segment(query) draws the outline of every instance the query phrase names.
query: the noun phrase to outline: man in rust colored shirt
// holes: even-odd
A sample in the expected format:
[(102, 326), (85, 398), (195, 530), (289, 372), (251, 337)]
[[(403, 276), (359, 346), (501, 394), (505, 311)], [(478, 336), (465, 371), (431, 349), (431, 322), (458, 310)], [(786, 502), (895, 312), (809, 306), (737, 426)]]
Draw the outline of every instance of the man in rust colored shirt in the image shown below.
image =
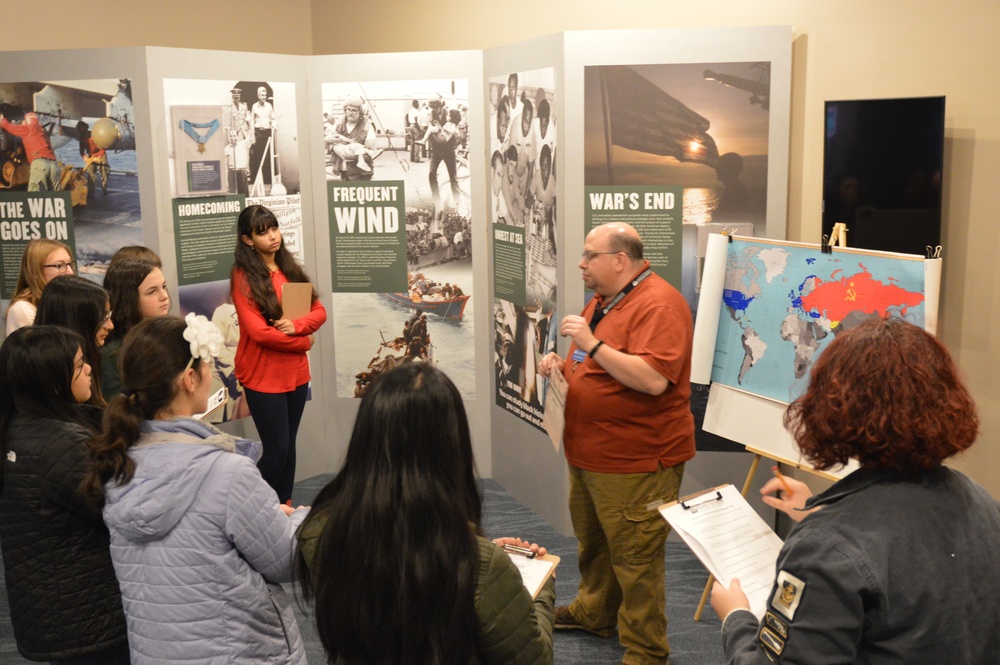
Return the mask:
[(623, 665), (667, 664), (669, 654), (665, 608), (664, 550), (668, 527), (657, 506), (677, 498), (685, 462), (695, 455), (694, 424), (689, 404), (692, 335), (692, 316), (687, 302), (676, 289), (649, 269), (638, 232), (626, 223), (611, 223), (596, 227), (587, 235), (580, 267), (585, 285), (596, 293), (579, 316), (569, 315), (560, 322), (560, 333), (573, 339), (566, 359), (551, 352), (539, 363), (542, 375), (561, 370), (569, 383), (565, 412), (564, 447), (570, 474), (570, 512), (578, 542), (581, 579), (576, 599), (568, 606), (556, 608), (556, 629), (580, 629), (602, 636), (611, 636), (616, 626), (625, 651)]

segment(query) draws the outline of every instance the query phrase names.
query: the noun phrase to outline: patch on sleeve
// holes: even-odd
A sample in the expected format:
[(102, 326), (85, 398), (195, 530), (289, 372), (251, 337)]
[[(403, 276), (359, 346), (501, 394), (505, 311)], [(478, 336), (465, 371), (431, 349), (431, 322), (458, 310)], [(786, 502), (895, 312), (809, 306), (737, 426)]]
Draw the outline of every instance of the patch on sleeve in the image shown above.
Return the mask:
[(760, 643), (769, 656), (771, 652), (776, 656), (780, 656), (785, 646), (785, 641), (772, 632), (769, 628), (764, 627), (760, 629), (759, 637)]
[(764, 620), (767, 627), (771, 629), (783, 638), (787, 640), (788, 634), (788, 625), (776, 616), (773, 612), (767, 611), (765, 614)]
[(11, 463), (15, 463), (16, 461), (16, 453), (12, 450), (7, 453), (7, 460), (11, 462)]
[(803, 581), (786, 571), (782, 570), (777, 575), (775, 591), (771, 601), (772, 607), (786, 617), (789, 621), (794, 620), (795, 613), (800, 603), (805, 586)]

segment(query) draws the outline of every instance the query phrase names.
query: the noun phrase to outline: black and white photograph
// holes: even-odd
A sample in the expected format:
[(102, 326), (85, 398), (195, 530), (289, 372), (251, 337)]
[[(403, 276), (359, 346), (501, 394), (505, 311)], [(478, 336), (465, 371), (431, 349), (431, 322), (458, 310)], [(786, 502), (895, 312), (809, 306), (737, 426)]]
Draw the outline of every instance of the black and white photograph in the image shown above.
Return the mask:
[[(166, 79), (164, 83), (164, 96), (167, 107), (211, 107), (211, 111), (200, 121), (183, 118), (169, 122), (167, 128), (171, 165), (171, 190), (174, 196), (197, 196), (212, 193), (241, 194), (254, 199), (265, 199), (300, 194), (300, 182), (295, 87), (294, 83), (250, 80), (212, 80)], [(179, 178), (177, 161), (188, 155), (204, 155), (209, 144), (218, 144), (222, 156), (219, 170), (221, 186), (213, 192), (192, 190)]]
[[(557, 206), (555, 69), (546, 68), (491, 77), (488, 84), (489, 117), (487, 131), (490, 143), (490, 219), (494, 234), (494, 282), (515, 285), (516, 301), (522, 291), (516, 283), (523, 284), (524, 301), (512, 302), (495, 292), (493, 313), (496, 335), (495, 354), (497, 403), (541, 429), (541, 401), (544, 394), (544, 380), (537, 372), (537, 360), (555, 348), (554, 337), (549, 336), (549, 325), (554, 319), (557, 294), (557, 253), (556, 242)], [(511, 245), (506, 242), (502, 253), (496, 239), (501, 237), (522, 242), (524, 274), (506, 274), (522, 264), (520, 260), (510, 261)]]
[[(468, 120), (468, 82), (462, 79), (325, 83), (322, 87), (322, 131), (327, 181), (379, 187), (381, 183), (402, 189), (405, 204), (406, 278), (396, 289), (385, 293), (332, 293), (336, 344), (337, 396), (362, 397), (371, 381), (381, 373), (403, 362), (430, 362), (446, 372), (467, 400), (475, 397), (474, 308), (468, 305), (473, 289)], [(337, 221), (330, 219), (332, 237), (338, 235)]]

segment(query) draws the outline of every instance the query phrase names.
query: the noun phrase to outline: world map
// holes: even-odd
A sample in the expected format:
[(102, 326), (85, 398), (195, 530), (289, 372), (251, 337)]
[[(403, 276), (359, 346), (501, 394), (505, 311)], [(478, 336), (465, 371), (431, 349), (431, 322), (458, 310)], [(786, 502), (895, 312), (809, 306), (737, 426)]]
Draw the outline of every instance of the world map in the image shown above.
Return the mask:
[(828, 255), (815, 247), (736, 239), (729, 243), (723, 297), (711, 380), (788, 404), (806, 390), (810, 368), (826, 346), (841, 332), (851, 329), (870, 317), (894, 316), (924, 327), (924, 264), (919, 260), (868, 253), (837, 250)]

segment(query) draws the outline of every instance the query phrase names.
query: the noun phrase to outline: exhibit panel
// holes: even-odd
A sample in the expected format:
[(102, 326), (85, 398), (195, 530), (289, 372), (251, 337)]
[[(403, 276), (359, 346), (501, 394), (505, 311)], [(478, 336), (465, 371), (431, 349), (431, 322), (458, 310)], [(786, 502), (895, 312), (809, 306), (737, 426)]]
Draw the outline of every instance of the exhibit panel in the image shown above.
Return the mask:
[[(681, 188), (676, 210), (664, 210), (682, 221), (680, 237), (653, 239), (663, 253), (683, 244), (680, 265), (673, 265), (663, 273), (671, 281), (679, 275), (681, 283), (677, 285), (694, 310), (697, 306), (698, 264), (696, 256), (698, 228), (710, 224), (753, 225), (753, 235), (782, 239), (786, 237), (791, 71), (791, 28), (786, 25), (748, 28), (567, 32), (567, 99), (579, 94), (583, 115), (566, 119), (583, 138), (584, 186), (599, 192), (609, 187), (670, 186)], [(580, 215), (590, 214), (594, 207), (589, 197), (569, 197), (567, 206), (585, 205)]]
[[(555, 348), (559, 293), (558, 255), (562, 247), (562, 175), (565, 163), (561, 152), (564, 136), (561, 121), (564, 105), (562, 87), (563, 34), (559, 34), (484, 51), (485, 113), (479, 117), (489, 136), (486, 164), (489, 171), (490, 283), (490, 386), (493, 477), (557, 529), (568, 533), (569, 519), (565, 498), (568, 486), (564, 456), (542, 428), (546, 382), (536, 370), (543, 353)], [(539, 156), (546, 145), (548, 178), (544, 183)], [(525, 132), (524, 111), (527, 102), (531, 109), (531, 129)], [(538, 120), (538, 109), (549, 114), (544, 134)]]
[[(249, 80), (168, 78), (163, 81), (168, 153), (180, 316), (192, 313), (203, 315), (217, 325), (226, 342), (213, 370), (213, 389), (226, 388), (228, 403), (211, 415), (215, 423), (249, 416), (242, 387), (235, 375), (235, 355), (240, 335), (236, 311), (230, 296), (230, 273), (234, 257), (236, 219), (246, 205), (264, 205), (278, 218), (284, 245), (298, 263), (305, 266), (303, 217), (298, 175), (299, 169), (296, 85), (290, 82)], [(249, 106), (242, 100), (244, 96), (257, 99)]]
[[(488, 323), (483, 128), (475, 119), (483, 115), (481, 51), (315, 57), (309, 59), (310, 157), (317, 196), (313, 199), (317, 245), (322, 248), (330, 272), (321, 275), (320, 287), (330, 295), (333, 313), (334, 352), (324, 360), (323, 377), (338, 412), (343, 408), (352, 414), (370, 382), (385, 370), (404, 362), (430, 362), (450, 376), (466, 402), (479, 474), (492, 476), (488, 405), (482, 397), (489, 394), (487, 345)], [(353, 415), (332, 424), (345, 450), (353, 421)]]
[[(497, 478), (559, 528), (566, 530), (564, 458), (540, 427), (547, 383), (537, 374), (537, 360), (551, 348), (560, 348), (555, 329), (562, 314), (579, 311), (585, 299), (576, 261), (557, 258), (577, 253), (589, 224), (618, 217), (613, 202), (622, 186), (658, 204), (642, 233), (659, 248), (664, 264), (688, 296), (697, 276), (686, 227), (719, 221), (722, 195), (745, 187), (757, 207), (734, 206), (737, 220), (772, 238), (784, 236), (791, 29), (785, 27), (708, 30), (604, 31), (560, 34), (490, 50), (302, 57), (160, 48), (5, 55), (0, 61), (0, 80), (50, 82), (102, 79), (137, 101), (125, 124), (113, 89), (104, 93), (124, 136), (134, 136), (135, 178), (144, 213), (114, 236), (121, 244), (141, 227), (141, 242), (160, 252), (176, 299), (175, 312), (199, 311), (225, 325), (228, 261), (236, 238), (227, 235), (243, 205), (256, 202), (275, 209), (289, 248), (304, 265), (331, 314), (310, 355), (313, 380), (300, 443), (299, 478), (335, 469), (342, 459), (357, 403), (373, 367), (387, 367), (399, 351), (435, 362), (455, 380), (467, 401), (479, 472)], [(713, 214), (692, 215), (695, 184), (674, 176), (681, 169), (716, 172), (716, 200), (705, 194), (701, 206)], [(725, 154), (744, 152), (736, 185), (719, 174)], [(253, 435), (250, 419), (241, 419), (234, 394), (227, 428)], [(675, 120), (686, 130), (671, 139), (647, 133)], [(358, 126), (371, 128), (352, 148), (340, 139)], [(366, 123), (346, 122), (351, 106), (359, 106)], [(623, 107), (623, 90), (641, 91)], [(727, 116), (735, 98), (746, 108)], [(119, 157), (111, 153), (112, 184)], [(517, 74), (518, 92), (511, 93), (511, 74)], [(500, 122), (505, 100), (507, 127)]]
[[(229, 276), (237, 240), (236, 219), (246, 204), (263, 204), (277, 216), (285, 245), (317, 286), (322, 255), (316, 252), (311, 206), (302, 204), (311, 198), (307, 159), (300, 154), (307, 82), (305, 61), (302, 57), (160, 48), (147, 48), (150, 127), (154, 128), (151, 148), (156, 164), (156, 188), (161, 254), (175, 298), (174, 312), (203, 314), (219, 327), (227, 343), (213, 373), (214, 384), (226, 388), (230, 401), (214, 416), (227, 431), (256, 438), (257, 434), (233, 372), (233, 358), (240, 333), (229, 293)], [(327, 432), (329, 412), (321, 378), (321, 363), (331, 336), (328, 325), (319, 330), (309, 357), (312, 379), (307, 403), (297, 438), (297, 479), (312, 476), (335, 465)], [(321, 302), (330, 306), (320, 289)]]
[(44, 238), (64, 243), (72, 250), (77, 273), (100, 284), (112, 255), (123, 245), (155, 243), (153, 172), (148, 144), (149, 128), (142, 116), (145, 108), (145, 58), (144, 49), (109, 49), (105, 50), (24, 52), (4, 53), (0, 61), (0, 108), (6, 127), (0, 133), (0, 267), (4, 312), (13, 294), (24, 248), (30, 240)]
[(556, 242), (558, 177), (554, 167), (557, 148), (557, 129), (555, 69), (549, 67), (491, 77), (489, 81), (490, 118), (487, 128), (490, 138), (490, 244), (492, 251), (492, 294), (497, 405), (539, 429), (543, 429), (543, 403), (547, 383), (537, 370), (538, 360), (555, 348), (556, 331), (552, 324), (557, 321), (557, 249)]

